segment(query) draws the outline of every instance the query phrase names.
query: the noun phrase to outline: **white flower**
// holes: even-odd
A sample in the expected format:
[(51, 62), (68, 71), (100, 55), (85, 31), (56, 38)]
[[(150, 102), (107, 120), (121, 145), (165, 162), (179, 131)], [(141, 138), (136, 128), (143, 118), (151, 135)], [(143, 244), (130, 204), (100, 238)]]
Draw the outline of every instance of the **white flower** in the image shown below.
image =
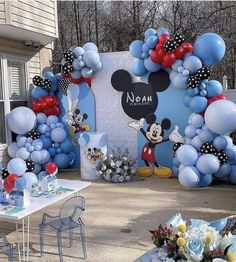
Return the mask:
[(167, 223), (167, 227), (170, 227), (171, 224), (175, 233), (176, 232), (177, 234), (178, 230), (179, 229), (177, 229), (179, 225), (186, 225), (186, 221), (183, 220), (181, 214), (179, 213), (170, 218), (168, 222)]
[(119, 167), (123, 164), (122, 163), (121, 161), (116, 161), (116, 166)]
[(107, 169), (106, 165), (102, 165), (101, 169), (102, 171), (106, 171), (106, 167)]
[(127, 175), (125, 178), (126, 181), (130, 181), (131, 180), (130, 176)]
[(120, 176), (118, 180), (119, 180), (120, 183), (124, 182), (124, 176)]
[(124, 166), (124, 170), (128, 170), (128, 166)]
[(226, 262), (228, 261), (220, 258), (216, 258), (211, 261), (216, 262)]
[(121, 168), (117, 168), (116, 171), (117, 175), (119, 173), (121, 173), (122, 169)]
[(108, 169), (106, 172), (107, 175), (108, 173), (108, 175), (112, 173), (112, 170)]
[(123, 160), (126, 161), (127, 161), (127, 157), (123, 157)]

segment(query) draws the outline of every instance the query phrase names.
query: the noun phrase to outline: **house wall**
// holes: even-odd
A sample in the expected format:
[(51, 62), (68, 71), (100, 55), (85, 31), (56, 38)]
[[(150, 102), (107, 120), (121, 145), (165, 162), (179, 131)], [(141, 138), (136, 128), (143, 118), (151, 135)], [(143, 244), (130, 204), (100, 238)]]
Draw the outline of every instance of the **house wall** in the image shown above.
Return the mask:
[(5, 2), (4, 1), (0, 1), (0, 24), (5, 24), (6, 22), (5, 7)]

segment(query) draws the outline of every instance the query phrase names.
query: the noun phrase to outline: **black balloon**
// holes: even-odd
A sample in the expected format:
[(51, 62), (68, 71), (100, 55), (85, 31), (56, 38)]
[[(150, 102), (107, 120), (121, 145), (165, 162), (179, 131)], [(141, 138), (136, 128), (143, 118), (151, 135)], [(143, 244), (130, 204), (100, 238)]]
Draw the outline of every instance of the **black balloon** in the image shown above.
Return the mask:
[(203, 67), (198, 70), (196, 74), (197, 78), (200, 80), (205, 80), (210, 78), (211, 74), (210, 67), (206, 67), (208, 66), (204, 67)]
[(62, 66), (62, 72), (65, 74), (70, 74), (73, 70), (73, 68), (71, 64), (67, 62), (66, 64)]
[(44, 79), (43, 84), (43, 88), (47, 90), (51, 88), (53, 83), (52, 82), (52, 81), (48, 79)]
[(184, 40), (185, 42), (184, 36), (180, 35), (182, 34), (176, 33), (173, 37), (173, 39), (178, 47), (180, 45), (183, 43), (184, 43)]
[(164, 45), (164, 50), (169, 53), (173, 52), (174, 51), (175, 51), (178, 46), (175, 41), (170, 39), (171, 40), (167, 40)]
[(187, 82), (187, 86), (190, 88), (195, 88), (199, 87), (200, 83), (200, 81), (197, 77), (196, 75), (193, 75), (189, 77)]
[(64, 57), (65, 61), (71, 64), (72, 64), (74, 59), (74, 55), (72, 51), (71, 50), (67, 50), (69, 51), (64, 52)]
[(228, 162), (228, 157), (224, 151), (222, 151), (218, 152), (217, 154), (215, 154), (217, 157), (221, 165)]
[(70, 83), (71, 83), (69, 79), (67, 78), (62, 78), (60, 81), (59, 85), (59, 89), (61, 93), (63, 93), (66, 97), (67, 95), (67, 90)]
[(0, 170), (0, 175), (2, 179), (5, 179), (10, 175), (7, 169), (6, 168), (2, 168), (1, 172)]
[(209, 143), (205, 143), (201, 146), (200, 151), (202, 154), (215, 154), (217, 151), (215, 147), (214, 148), (213, 144)]
[(35, 163), (31, 160), (27, 160), (25, 161), (27, 169), (26, 171), (29, 172), (33, 172), (35, 167)]
[(183, 145), (183, 143), (177, 142), (178, 143), (174, 143), (173, 147), (173, 151), (176, 152), (181, 145)]
[(43, 77), (42, 77), (38, 75), (37, 75), (33, 77), (33, 84), (37, 86), (43, 86), (44, 82)]
[(37, 140), (40, 136), (39, 132), (37, 131), (39, 130), (33, 129), (27, 133), (27, 137), (29, 137), (35, 140), (36, 138)]

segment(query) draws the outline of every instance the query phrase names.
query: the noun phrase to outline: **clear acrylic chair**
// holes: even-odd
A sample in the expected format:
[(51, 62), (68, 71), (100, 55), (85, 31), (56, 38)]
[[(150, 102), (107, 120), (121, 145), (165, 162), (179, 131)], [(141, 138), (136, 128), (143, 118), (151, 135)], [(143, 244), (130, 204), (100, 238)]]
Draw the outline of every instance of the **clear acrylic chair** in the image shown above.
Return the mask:
[(76, 196), (71, 198), (64, 203), (61, 208), (58, 216), (52, 216), (45, 213), (43, 215), (42, 221), (39, 226), (40, 234), (40, 252), (42, 257), (44, 250), (44, 230), (51, 230), (49, 229), (55, 230), (57, 234), (58, 252), (60, 258), (60, 262), (63, 262), (62, 245), (61, 236), (62, 232), (69, 231), (69, 243), (71, 248), (73, 245), (73, 230), (76, 228), (80, 228), (80, 232), (83, 251), (84, 258), (87, 258), (86, 244), (85, 235), (85, 226), (81, 218), (82, 213), (85, 209), (85, 201), (83, 197), (79, 196)]
[(5, 233), (0, 233), (0, 251), (3, 252), (7, 252), (8, 256), (8, 260), (9, 262), (13, 262), (13, 244), (9, 243), (9, 241), (8, 241)]

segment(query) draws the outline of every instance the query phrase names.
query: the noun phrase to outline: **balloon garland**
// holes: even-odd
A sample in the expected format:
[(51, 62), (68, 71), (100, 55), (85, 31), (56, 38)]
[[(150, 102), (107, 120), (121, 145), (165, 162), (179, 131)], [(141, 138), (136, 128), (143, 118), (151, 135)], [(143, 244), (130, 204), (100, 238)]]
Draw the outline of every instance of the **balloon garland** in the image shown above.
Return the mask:
[(145, 31), (145, 41), (137, 40), (131, 43), (130, 48), (131, 55), (137, 58), (132, 67), (133, 74), (137, 76), (142, 76), (151, 72), (156, 72), (162, 68), (170, 71), (171, 84), (178, 89), (185, 89), (186, 93), (184, 100), (184, 104), (191, 109), (193, 113), (189, 116), (188, 125), (185, 129), (185, 144), (177, 143), (173, 145), (174, 156), (173, 161), (173, 173), (184, 187), (209, 186), (212, 182), (213, 178), (227, 178), (231, 183), (236, 184), (236, 148), (228, 134), (236, 129), (236, 125), (232, 119), (235, 119), (234, 113), (236, 109), (236, 105), (227, 99), (222, 92), (222, 87), (221, 83), (215, 80), (210, 80), (211, 72), (210, 66), (219, 62), (223, 57), (225, 53), (225, 44), (223, 40), (219, 35), (212, 33), (207, 33), (198, 37), (194, 45), (185, 42), (184, 37), (178, 34), (171, 36), (166, 29), (156, 30), (152, 28)]

